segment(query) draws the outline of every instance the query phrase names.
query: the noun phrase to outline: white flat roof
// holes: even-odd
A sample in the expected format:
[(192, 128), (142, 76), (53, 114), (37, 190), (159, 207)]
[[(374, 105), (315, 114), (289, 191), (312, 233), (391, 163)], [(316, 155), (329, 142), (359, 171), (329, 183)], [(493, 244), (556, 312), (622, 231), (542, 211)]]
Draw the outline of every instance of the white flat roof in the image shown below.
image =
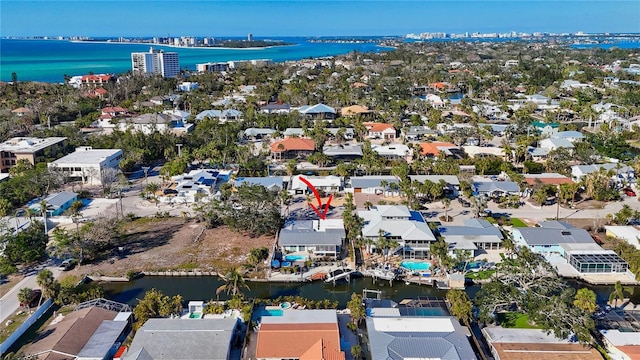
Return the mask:
[(435, 332), (439, 333), (446, 332), (455, 332), (455, 328), (450, 317), (428, 317), (420, 318), (401, 317), (397, 318), (373, 318), (372, 320), (375, 330), (381, 332), (417, 332), (421, 333), (428, 332)]
[(640, 249), (640, 239), (639, 241), (640, 234), (640, 230), (632, 226), (605, 226), (605, 230), (611, 233), (616, 237), (624, 240), (638, 249)]
[(63, 141), (67, 139), (66, 137), (50, 137), (46, 138), (24, 137), (15, 137), (4, 142), (0, 143), (0, 151), (4, 151), (16, 153), (33, 153)]
[(616, 329), (610, 329), (608, 330), (600, 330), (601, 334), (606, 338), (606, 340), (614, 346), (629, 346), (640, 345), (640, 332), (622, 332)]
[(100, 162), (104, 160), (109, 157), (113, 156), (123, 151), (119, 149), (86, 149), (80, 150), (76, 149), (76, 151), (61, 158), (51, 163), (58, 165), (71, 164), (95, 164)]
[(491, 327), (485, 327), (483, 330), (489, 342), (510, 343), (569, 343), (571, 342), (565, 339), (560, 339), (551, 334), (547, 334), (544, 330), (538, 329), (519, 329), (513, 328)]

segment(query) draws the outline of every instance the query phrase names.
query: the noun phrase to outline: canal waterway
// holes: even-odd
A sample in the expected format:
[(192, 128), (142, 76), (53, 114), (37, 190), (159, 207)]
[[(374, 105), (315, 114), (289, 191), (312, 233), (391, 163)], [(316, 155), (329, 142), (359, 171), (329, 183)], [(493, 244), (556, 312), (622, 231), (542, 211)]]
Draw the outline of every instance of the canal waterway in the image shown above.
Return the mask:
[[(401, 281), (395, 281), (391, 287), (387, 281), (373, 282), (372, 278), (356, 278), (347, 284), (327, 284), (323, 282), (301, 283), (293, 283), (247, 282), (249, 288), (242, 291), (249, 298), (269, 298), (274, 299), (281, 296), (299, 296), (316, 301), (326, 299), (337, 302), (344, 308), (352, 293), (362, 294), (363, 289), (382, 290), (382, 298), (397, 301), (407, 298), (414, 298), (420, 296), (427, 296), (446, 297), (446, 290), (441, 290), (429, 285), (406, 284)], [(182, 295), (185, 301), (216, 299), (216, 289), (224, 283), (217, 277), (165, 277), (147, 276), (129, 282), (107, 283), (103, 285), (107, 298), (135, 306), (139, 299), (143, 298), (146, 291), (154, 288), (161, 291), (166, 295)], [(591, 286), (577, 282), (570, 282), (571, 286), (577, 288), (588, 287), (596, 292), (599, 303), (605, 302), (612, 291), (613, 286)], [(479, 285), (466, 288), (468, 295), (473, 298), (480, 289)], [(225, 293), (221, 293), (218, 299), (223, 300), (229, 299)], [(640, 291), (640, 287), (635, 287), (636, 293)]]

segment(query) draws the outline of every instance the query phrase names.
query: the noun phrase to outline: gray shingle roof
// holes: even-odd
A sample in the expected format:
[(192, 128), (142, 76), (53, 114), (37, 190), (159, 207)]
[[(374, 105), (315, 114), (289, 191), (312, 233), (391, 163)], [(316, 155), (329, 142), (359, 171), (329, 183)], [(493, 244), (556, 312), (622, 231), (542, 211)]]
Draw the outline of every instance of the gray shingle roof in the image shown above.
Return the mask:
[(352, 188), (360, 188), (364, 189), (368, 188), (381, 187), (380, 182), (384, 180), (391, 184), (392, 183), (399, 183), (398, 179), (394, 176), (363, 176), (359, 177), (351, 177)]
[(483, 193), (490, 193), (498, 191), (498, 192), (515, 193), (520, 192), (520, 188), (517, 183), (509, 181), (483, 181), (481, 182), (473, 182), (473, 186), (476, 192)]
[(453, 331), (444, 330), (440, 332), (428, 329), (431, 317), (425, 317), (423, 329), (416, 331), (404, 331), (386, 332), (376, 329), (375, 321), (396, 321), (401, 322), (406, 319), (415, 320), (415, 318), (399, 317), (394, 319), (388, 318), (367, 318), (367, 329), (373, 360), (431, 359), (454, 360), (469, 360), (477, 359), (469, 342), (461, 327), (454, 318), (450, 318), (453, 324)]
[(528, 246), (543, 245), (555, 245), (565, 243), (594, 243), (594, 241), (587, 231), (583, 229), (578, 229), (574, 228), (570, 229), (544, 228), (514, 228), (514, 233), (519, 232)]
[(459, 186), (460, 184), (458, 177), (454, 175), (409, 175), (412, 181), (424, 182), (428, 180), (437, 184), (440, 180), (444, 180), (448, 185)]
[(323, 231), (317, 231), (313, 226), (314, 223), (311, 219), (306, 221), (297, 221), (293, 224), (281, 229), (278, 241), (281, 246), (312, 245), (341, 245), (346, 234), (344, 229), (326, 229)]
[(140, 358), (139, 353), (141, 349), (146, 350), (151, 358), (157, 360), (170, 359), (177, 360), (184, 359), (197, 360), (201, 359), (222, 360), (228, 359), (231, 341), (237, 321), (234, 317), (223, 319), (149, 319), (137, 332), (125, 358), (127, 360)]

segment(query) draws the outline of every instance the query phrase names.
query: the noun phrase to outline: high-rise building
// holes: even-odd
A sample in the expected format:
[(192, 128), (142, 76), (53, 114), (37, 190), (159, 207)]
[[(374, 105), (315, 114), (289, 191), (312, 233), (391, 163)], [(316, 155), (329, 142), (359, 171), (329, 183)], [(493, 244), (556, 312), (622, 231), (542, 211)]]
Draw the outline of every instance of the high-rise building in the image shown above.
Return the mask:
[(250, 32), (247, 37), (247, 39), (249, 42), (253, 41), (253, 36)]
[(134, 75), (150, 75), (155, 74), (160, 75), (166, 78), (177, 76), (180, 70), (178, 55), (176, 52), (165, 52), (161, 50), (156, 50), (150, 48), (149, 52), (141, 52), (131, 53), (132, 69)]

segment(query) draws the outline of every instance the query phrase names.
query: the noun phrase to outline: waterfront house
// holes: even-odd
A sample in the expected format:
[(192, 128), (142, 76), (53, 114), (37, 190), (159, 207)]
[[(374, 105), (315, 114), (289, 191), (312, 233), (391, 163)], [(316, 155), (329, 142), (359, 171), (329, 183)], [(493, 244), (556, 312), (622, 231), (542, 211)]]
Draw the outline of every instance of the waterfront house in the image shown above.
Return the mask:
[(502, 243), (504, 236), (498, 227), (483, 219), (465, 219), (464, 226), (444, 225), (438, 227), (438, 232), (443, 239), (449, 246), (449, 250), (470, 250), (474, 256), (478, 256), (485, 250), (500, 250), (502, 247)]
[(333, 108), (324, 104), (317, 104), (312, 106), (310, 105), (306, 105), (298, 108), (298, 112), (306, 116), (311, 119), (322, 120), (328, 120), (330, 121), (336, 118), (336, 110)]
[[(77, 359), (82, 352), (85, 358), (89, 354), (100, 359), (106, 358), (110, 349), (125, 339), (128, 334), (131, 312), (125, 312), (121, 313), (94, 306), (89, 306), (69, 313), (57, 321), (53, 322), (42, 331), (37, 340), (28, 345), (23, 354), (41, 359)], [(108, 345), (107, 351), (95, 352), (105, 348), (98, 345)]]
[(635, 226), (605, 226), (606, 236), (611, 237), (617, 238), (623, 240), (633, 246), (640, 251), (640, 229)]
[[(640, 359), (640, 332), (636, 331), (630, 331), (631, 329), (608, 329), (599, 331), (611, 359), (634, 360)], [(633, 319), (633, 316), (628, 318)], [(635, 318), (637, 320), (637, 314)]]
[(367, 138), (371, 139), (375, 139), (394, 140), (396, 137), (396, 131), (393, 125), (385, 123), (369, 123), (371, 122), (362, 124), (368, 129)]
[(338, 258), (344, 245), (346, 234), (343, 221), (342, 219), (327, 219), (323, 220), (296, 220), (285, 223), (284, 227), (280, 231), (278, 238), (278, 245), (284, 254), (299, 252), (317, 257), (329, 257)]
[(377, 205), (368, 210), (359, 210), (358, 215), (364, 219), (364, 225), (362, 230), (362, 234), (365, 240), (371, 243), (376, 243), (381, 235), (387, 239), (397, 241), (398, 247), (389, 250), (389, 255), (397, 253), (402, 255), (405, 258), (426, 258), (430, 250), (430, 246), (436, 239), (429, 227), (420, 213), (416, 211), (411, 211), (407, 206), (401, 205)]
[[(47, 204), (46, 211), (48, 217), (55, 216), (59, 216), (63, 214), (67, 209), (69, 209), (74, 202), (78, 201), (78, 196), (76, 193), (63, 191), (63, 192), (54, 193), (47, 196), (44, 200)], [(40, 198), (32, 203), (29, 208), (40, 212), (41, 210)]]
[(461, 325), (456, 318), (449, 316), (430, 316), (420, 317), (398, 316), (385, 316), (383, 317), (367, 317), (366, 322), (368, 341), (370, 345), (372, 360), (384, 360), (439, 359), (462, 360), (473, 360), (477, 359), (469, 340), (469, 331)]
[(232, 346), (239, 335), (240, 328), (238, 320), (234, 318), (173, 319), (161, 318), (153, 318), (146, 321), (136, 333), (129, 348), (121, 359), (126, 360), (230, 360)]
[(629, 275), (629, 265), (612, 250), (604, 250), (597, 244), (586, 230), (575, 228), (568, 223), (556, 221), (539, 222), (540, 227), (530, 228), (512, 228), (513, 242), (518, 246), (525, 246), (535, 253), (543, 255), (558, 271), (562, 275), (608, 274), (617, 273)]
[(508, 328), (490, 326), (482, 329), (482, 332), (490, 347), (494, 359), (499, 360), (530, 360), (553, 359), (592, 360), (599, 360), (603, 358), (598, 351), (594, 348), (589, 347), (571, 339), (560, 339), (556, 337), (551, 333), (548, 333), (541, 329), (530, 329)]
[(305, 159), (315, 151), (315, 142), (310, 139), (288, 137), (284, 139), (271, 144), (271, 158), (275, 160), (298, 159)]
[(293, 194), (311, 193), (311, 191), (306, 184), (300, 180), (301, 177), (307, 180), (316, 190), (328, 193), (336, 193), (342, 191), (344, 187), (343, 180), (342, 178), (334, 175), (324, 176), (293, 175), (292, 177), (287, 190)]
[[(259, 327), (255, 349), (255, 354), (248, 355), (258, 360), (292, 359), (309, 360), (345, 360), (345, 352), (340, 349), (344, 341), (340, 335), (340, 328), (338, 324), (338, 316), (336, 310), (284, 310), (280, 316), (263, 316)], [(350, 344), (344, 345), (349, 348)]]

